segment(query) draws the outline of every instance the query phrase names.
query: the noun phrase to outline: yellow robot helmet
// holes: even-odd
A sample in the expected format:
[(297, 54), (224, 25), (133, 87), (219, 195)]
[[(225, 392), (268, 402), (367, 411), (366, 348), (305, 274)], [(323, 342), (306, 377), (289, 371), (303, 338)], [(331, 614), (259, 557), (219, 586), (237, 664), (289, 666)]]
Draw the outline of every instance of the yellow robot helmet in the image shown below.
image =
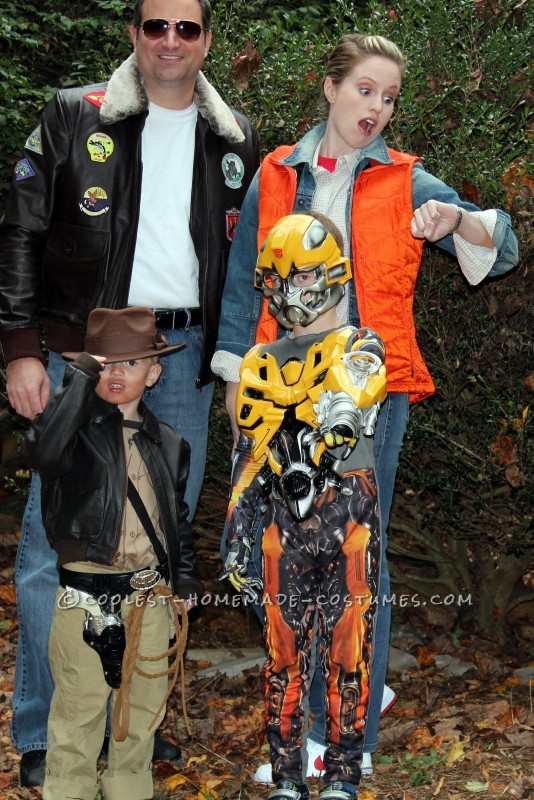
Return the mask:
[(269, 311), (283, 327), (290, 329), (296, 323), (305, 327), (340, 301), (344, 294), (344, 285), (351, 277), (350, 261), (343, 256), (338, 242), (342, 241), (338, 230), (332, 222), (321, 215), (295, 213), (281, 218), (273, 227), (267, 237), (259, 254), (255, 274), (255, 286), (262, 291), (269, 301)]

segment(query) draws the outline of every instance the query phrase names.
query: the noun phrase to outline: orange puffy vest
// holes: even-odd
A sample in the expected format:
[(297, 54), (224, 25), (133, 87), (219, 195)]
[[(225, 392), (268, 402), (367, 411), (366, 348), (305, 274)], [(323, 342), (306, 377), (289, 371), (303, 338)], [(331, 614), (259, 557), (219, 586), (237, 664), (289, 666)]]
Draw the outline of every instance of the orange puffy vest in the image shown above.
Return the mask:
[[(407, 392), (411, 402), (419, 401), (436, 392), (434, 384), (417, 345), (413, 312), (414, 291), (422, 255), (423, 241), (412, 236), (410, 226), (412, 215), (412, 170), (417, 158), (387, 148), (393, 164), (375, 163), (359, 175), (354, 188), (351, 216), (351, 237), (355, 288), (361, 324), (377, 332), (385, 342), (388, 392)], [(294, 150), (294, 145), (279, 147), (265, 158), (260, 169), (258, 251), (276, 220), (293, 211), (297, 187), (296, 173), (293, 168), (279, 163)], [(256, 334), (256, 342), (267, 343), (278, 337), (278, 324), (270, 314), (264, 300)]]

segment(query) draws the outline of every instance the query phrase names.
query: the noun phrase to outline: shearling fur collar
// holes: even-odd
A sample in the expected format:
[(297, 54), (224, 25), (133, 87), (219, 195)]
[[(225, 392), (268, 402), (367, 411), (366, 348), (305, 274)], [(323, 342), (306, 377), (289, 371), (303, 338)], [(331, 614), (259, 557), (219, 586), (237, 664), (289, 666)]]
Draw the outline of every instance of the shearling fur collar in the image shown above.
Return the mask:
[[(138, 69), (134, 52), (117, 69), (112, 75), (108, 83), (104, 100), (100, 112), (101, 121), (110, 124), (147, 110), (148, 100), (141, 76)], [(199, 72), (193, 98), (200, 114), (208, 123), (214, 133), (224, 138), (231, 143), (241, 143), (245, 138), (232, 112), (212, 85), (208, 82), (203, 73)]]

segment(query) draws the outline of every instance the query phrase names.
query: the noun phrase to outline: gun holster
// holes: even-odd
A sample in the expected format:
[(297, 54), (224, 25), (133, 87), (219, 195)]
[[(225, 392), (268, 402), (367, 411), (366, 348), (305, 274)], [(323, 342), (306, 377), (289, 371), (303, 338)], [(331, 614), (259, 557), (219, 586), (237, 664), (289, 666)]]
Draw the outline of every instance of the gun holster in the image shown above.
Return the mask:
[(121, 688), (121, 677), (122, 661), (126, 644), (124, 624), (120, 616), (120, 612), (111, 614), (94, 616), (87, 610), (83, 630), (83, 639), (99, 656), (101, 660), (105, 679), (108, 685), (115, 689)]

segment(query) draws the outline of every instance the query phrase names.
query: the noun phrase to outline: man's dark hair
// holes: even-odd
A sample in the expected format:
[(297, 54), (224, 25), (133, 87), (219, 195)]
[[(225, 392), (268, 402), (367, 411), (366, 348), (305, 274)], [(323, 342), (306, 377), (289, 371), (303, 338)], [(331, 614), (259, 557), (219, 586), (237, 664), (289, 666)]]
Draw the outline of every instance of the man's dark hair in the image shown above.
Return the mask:
[[(210, 0), (198, 0), (201, 11), (202, 27), (205, 33), (211, 29), (211, 20), (212, 18)], [(142, 17), (142, 8), (145, 0), (135, 0), (133, 14), (132, 25), (137, 28), (140, 28)]]

